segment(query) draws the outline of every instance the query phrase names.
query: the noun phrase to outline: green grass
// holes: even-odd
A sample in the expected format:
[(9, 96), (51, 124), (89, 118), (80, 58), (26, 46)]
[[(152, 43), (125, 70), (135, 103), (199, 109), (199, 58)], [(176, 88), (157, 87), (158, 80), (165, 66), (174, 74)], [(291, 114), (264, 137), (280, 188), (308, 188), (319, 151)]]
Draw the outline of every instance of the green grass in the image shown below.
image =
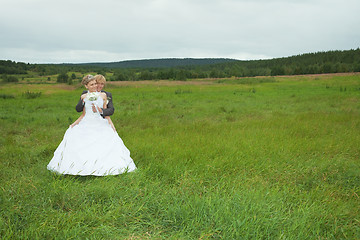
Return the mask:
[[(0, 143), (1, 168), (0, 175), (0, 235), (2, 239), (360, 239), (360, 233), (360, 133), (360, 74), (341, 76), (273, 77), (257, 79), (228, 79), (200, 85), (183, 84), (177, 85), (140, 84), (122, 87), (113, 82), (106, 88), (113, 93), (115, 113), (112, 119), (138, 168), (137, 172), (117, 176), (89, 177), (57, 176), (48, 171), (46, 167), (67, 128), (79, 115), (74, 109), (82, 89), (77, 86), (43, 84), (0, 84), (0, 96), (13, 96), (1, 98), (0, 121), (1, 138)], [(35, 98), (29, 99), (24, 96), (25, 92), (42, 93)]]

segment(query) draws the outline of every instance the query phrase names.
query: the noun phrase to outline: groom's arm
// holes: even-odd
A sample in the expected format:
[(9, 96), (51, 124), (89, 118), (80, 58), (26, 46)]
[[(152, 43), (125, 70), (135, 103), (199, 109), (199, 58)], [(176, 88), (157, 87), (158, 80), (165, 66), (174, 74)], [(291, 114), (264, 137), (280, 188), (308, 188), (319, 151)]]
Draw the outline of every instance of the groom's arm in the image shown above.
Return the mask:
[(107, 108), (106, 109), (102, 109), (103, 111), (103, 113), (101, 115), (104, 117), (113, 115), (114, 111), (114, 109), (112, 95), (110, 92), (106, 92), (108, 101), (109, 101), (107, 105)]
[[(76, 111), (78, 112), (82, 112), (83, 110), (83, 108), (85, 104), (81, 98), (81, 95), (80, 98), (76, 106)], [(83, 91), (82, 95), (86, 93), (86, 91)]]

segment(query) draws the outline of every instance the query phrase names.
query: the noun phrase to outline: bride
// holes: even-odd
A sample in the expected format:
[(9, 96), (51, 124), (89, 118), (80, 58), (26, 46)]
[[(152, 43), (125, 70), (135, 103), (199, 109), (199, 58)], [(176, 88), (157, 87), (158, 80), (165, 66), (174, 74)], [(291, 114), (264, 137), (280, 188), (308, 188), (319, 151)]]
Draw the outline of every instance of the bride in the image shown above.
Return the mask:
[(82, 83), (88, 90), (87, 94), (81, 95), (85, 103), (83, 113), (66, 131), (63, 139), (55, 151), (53, 157), (47, 167), (48, 170), (61, 174), (78, 175), (84, 176), (89, 175), (101, 176), (110, 175), (117, 175), (126, 172), (134, 171), (136, 167), (130, 155), (130, 151), (126, 147), (116, 131), (111, 121), (110, 117), (103, 118), (99, 112), (92, 112), (92, 106), (106, 108), (106, 104), (107, 98), (105, 93), (97, 92), (97, 83), (95, 79), (92, 75), (88, 75), (83, 78)]

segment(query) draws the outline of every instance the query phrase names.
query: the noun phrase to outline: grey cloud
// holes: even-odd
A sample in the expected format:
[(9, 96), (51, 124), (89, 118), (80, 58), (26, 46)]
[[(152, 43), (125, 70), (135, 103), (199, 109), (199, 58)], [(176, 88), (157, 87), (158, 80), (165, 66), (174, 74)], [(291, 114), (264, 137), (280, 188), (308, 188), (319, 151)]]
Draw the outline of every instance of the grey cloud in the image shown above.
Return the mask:
[(303, 1), (287, 0), (266, 1), (262, 0), (251, 1), (237, 0), (194, 0), (153, 0), (149, 1), (141, 0), (109, 0), (97, 1), (71, 0), (57, 1), (35, 0), (31, 1), (21, 0), (4, 0), (0, 12), (0, 28), (2, 35), (0, 42), (0, 59), (8, 59), (29, 62), (65, 62), (116, 61), (134, 59), (171, 57), (229, 57), (241, 59), (251, 59), (280, 57), (309, 52), (331, 50), (341, 50), (359, 47), (360, 34), (356, 30), (360, 22), (359, 14), (360, 2), (353, 0), (338, 1), (332, 0)]

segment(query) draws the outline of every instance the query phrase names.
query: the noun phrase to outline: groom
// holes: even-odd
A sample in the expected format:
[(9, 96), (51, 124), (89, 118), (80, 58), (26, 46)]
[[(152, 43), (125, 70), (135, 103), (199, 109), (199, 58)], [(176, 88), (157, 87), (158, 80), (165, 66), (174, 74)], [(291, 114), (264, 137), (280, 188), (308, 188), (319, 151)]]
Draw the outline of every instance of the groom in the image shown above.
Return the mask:
[[(93, 112), (94, 112), (98, 111), (103, 118), (107, 116), (109, 116), (113, 115), (114, 111), (113, 101), (112, 98), (112, 94), (109, 92), (103, 91), (102, 89), (104, 88), (106, 80), (104, 76), (102, 75), (95, 75), (94, 78), (96, 80), (97, 84), (97, 91), (106, 93), (108, 102), (107, 104), (107, 108), (105, 109), (104, 109), (97, 107), (97, 111), (94, 105), (92, 106)], [(76, 106), (76, 111), (78, 112), (82, 112), (85, 103), (80, 99), (77, 105)], [(82, 95), (87, 93), (87, 91), (83, 91)]]

